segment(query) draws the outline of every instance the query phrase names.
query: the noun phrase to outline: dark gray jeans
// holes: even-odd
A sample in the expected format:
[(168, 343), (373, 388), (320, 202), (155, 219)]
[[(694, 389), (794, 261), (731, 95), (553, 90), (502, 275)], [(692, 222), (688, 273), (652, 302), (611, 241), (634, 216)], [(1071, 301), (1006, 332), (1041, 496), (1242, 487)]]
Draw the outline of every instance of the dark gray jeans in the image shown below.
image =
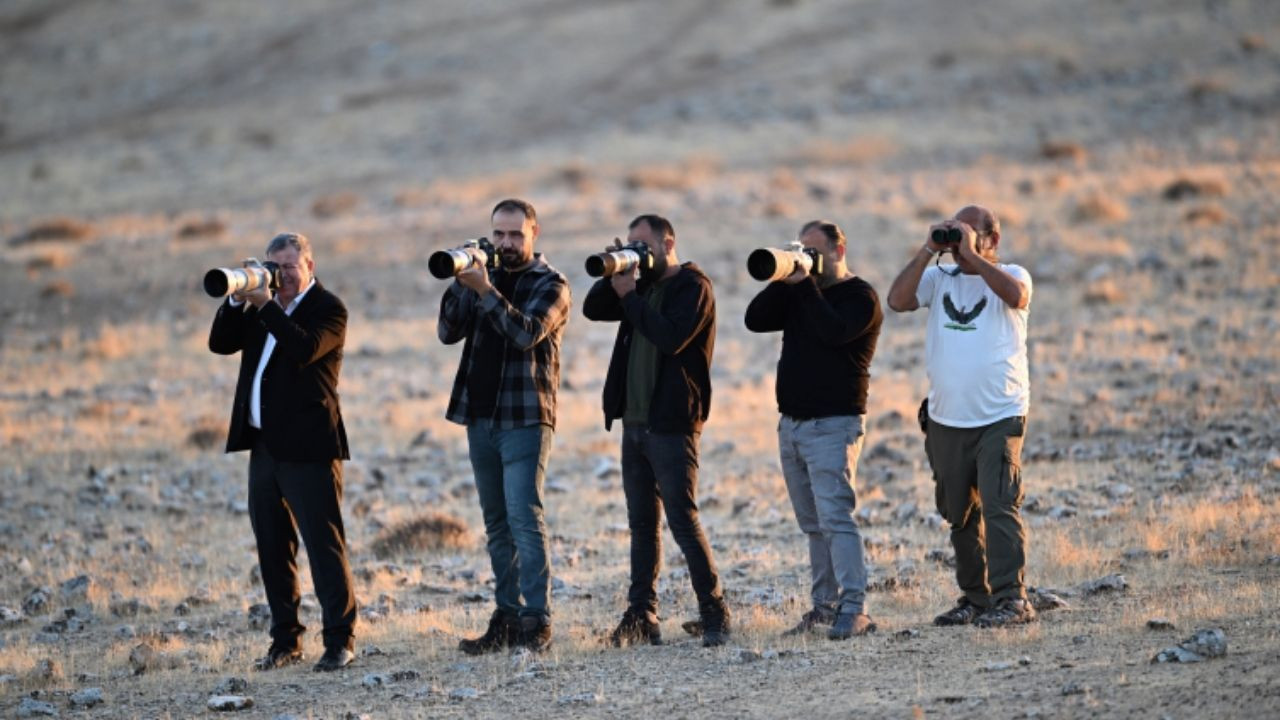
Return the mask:
[(698, 460), (698, 434), (652, 433), (644, 425), (624, 424), (621, 456), (623, 487), (626, 498), (631, 541), (631, 580), (628, 596), (629, 605), (636, 609), (657, 613), (657, 583), (661, 562), (661, 514), (664, 509), (671, 532), (686, 558), (691, 582), (702, 613), (723, 611), (723, 596), (717, 571), (706, 536), (700, 524), (696, 499)]
[(799, 420), (783, 414), (779, 420), (778, 431), (781, 464), (788, 491), (799, 526), (808, 538), (811, 575), (811, 593), (814, 609), (826, 613), (838, 612), (856, 614), (864, 611), (867, 578), (862, 537), (854, 515), (856, 496), (854, 481), (864, 437), (864, 418), (855, 415)]
[(1023, 496), (1021, 473), (1021, 454), (1026, 421), (1025, 416), (1015, 416), (984, 426), (972, 428), (953, 428), (929, 420), (926, 441), (926, 451), (933, 470), (938, 512), (951, 524), (951, 538), (956, 555), (956, 577), (960, 588), (973, 604), (986, 608), (1004, 598), (1025, 599), (1024, 579), (1026, 535), (1020, 513)]

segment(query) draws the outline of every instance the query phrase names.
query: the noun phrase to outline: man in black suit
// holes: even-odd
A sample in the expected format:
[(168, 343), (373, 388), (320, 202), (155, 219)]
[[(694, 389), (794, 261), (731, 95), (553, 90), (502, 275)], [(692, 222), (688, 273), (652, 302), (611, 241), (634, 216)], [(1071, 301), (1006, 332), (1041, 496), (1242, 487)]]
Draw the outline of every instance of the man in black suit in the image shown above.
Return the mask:
[(262, 579), (272, 615), (271, 642), (267, 655), (255, 662), (259, 670), (279, 668), (303, 660), (300, 637), (306, 628), (297, 620), (300, 597), (296, 560), (299, 533), (306, 545), (317, 596), (322, 606), (324, 653), (314, 670), (327, 671), (344, 667), (353, 660), (353, 629), (357, 612), (348, 562), (341, 508), (343, 460), (350, 458), (337, 392), (348, 312), (342, 302), (314, 279), (314, 262), (307, 237), (285, 232), (273, 238), (266, 248), (266, 258), (280, 265), (281, 283), (274, 295), (266, 288), (232, 296), (219, 307), (212, 326), (208, 345), (215, 354), (242, 354), (226, 452), (250, 450), (248, 506), (258, 551)]

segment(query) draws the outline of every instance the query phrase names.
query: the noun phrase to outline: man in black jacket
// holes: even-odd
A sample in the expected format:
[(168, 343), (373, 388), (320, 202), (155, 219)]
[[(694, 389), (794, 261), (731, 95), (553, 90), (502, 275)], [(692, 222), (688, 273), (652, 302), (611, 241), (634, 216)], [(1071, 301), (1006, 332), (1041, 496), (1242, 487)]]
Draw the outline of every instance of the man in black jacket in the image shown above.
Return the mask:
[(314, 670), (325, 671), (340, 669), (353, 661), (353, 629), (357, 612), (347, 557), (341, 508), (342, 460), (350, 458), (337, 392), (348, 313), (342, 302), (314, 279), (314, 263), (307, 237), (287, 232), (271, 239), (265, 256), (280, 265), (281, 283), (274, 296), (268, 288), (233, 296), (220, 306), (211, 327), (209, 350), (224, 355), (242, 353), (226, 452), (249, 450), (249, 512), (258, 550), (261, 574), (272, 616), (270, 649), (255, 665), (265, 671), (302, 661), (301, 636), (305, 629), (298, 619), (300, 595), (296, 563), (299, 533), (305, 542), (317, 595), (322, 608), (324, 653)]
[(615, 419), (623, 419), (622, 471), (631, 537), (631, 577), (627, 611), (609, 639), (615, 647), (640, 642), (661, 643), (656, 587), (661, 558), (660, 517), (664, 506), (668, 524), (687, 561), (690, 579), (698, 599), (704, 647), (725, 644), (731, 624), (711, 550), (699, 521), (696, 500), (699, 434), (710, 409), (711, 387), (709, 370), (715, 338), (715, 303), (710, 280), (692, 263), (680, 264), (675, 249), (675, 233), (669, 221), (657, 215), (641, 215), (630, 224), (627, 242), (645, 244), (653, 257), (653, 268), (640, 273), (639, 280), (629, 271), (596, 281), (583, 304), (588, 320), (621, 321), (602, 395), (607, 430)]
[(869, 371), (883, 318), (877, 295), (869, 284), (848, 271), (845, 259), (846, 237), (835, 223), (813, 220), (802, 227), (799, 237), (801, 244), (822, 256), (820, 272), (809, 272), (798, 266), (787, 278), (769, 284), (749, 303), (744, 320), (753, 332), (782, 332), (782, 350), (777, 370), (776, 395), (781, 416), (778, 428), (781, 465), (797, 521), (809, 542), (812, 607), (787, 634), (801, 634), (821, 626), (830, 626), (826, 635), (835, 641), (874, 631), (875, 625), (863, 609), (867, 579), (862, 540), (854, 514), (856, 503), (854, 480), (863, 441)]

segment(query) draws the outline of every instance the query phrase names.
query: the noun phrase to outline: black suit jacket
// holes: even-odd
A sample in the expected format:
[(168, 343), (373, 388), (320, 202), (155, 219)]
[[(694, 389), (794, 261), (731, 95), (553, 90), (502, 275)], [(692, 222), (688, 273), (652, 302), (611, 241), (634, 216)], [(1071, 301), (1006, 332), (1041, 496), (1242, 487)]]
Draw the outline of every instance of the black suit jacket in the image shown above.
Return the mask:
[(208, 347), (215, 353), (227, 355), (241, 352), (241, 361), (226, 449), (227, 453), (253, 448), (254, 430), (249, 424), (249, 400), (253, 380), (269, 331), (278, 341), (263, 373), (261, 388), (261, 433), (270, 454), (279, 461), (316, 462), (350, 458), (337, 390), (343, 355), (347, 310), (341, 301), (316, 281), (290, 316), (275, 302), (267, 302), (260, 310), (249, 305), (234, 308), (226, 301), (219, 307), (211, 328)]

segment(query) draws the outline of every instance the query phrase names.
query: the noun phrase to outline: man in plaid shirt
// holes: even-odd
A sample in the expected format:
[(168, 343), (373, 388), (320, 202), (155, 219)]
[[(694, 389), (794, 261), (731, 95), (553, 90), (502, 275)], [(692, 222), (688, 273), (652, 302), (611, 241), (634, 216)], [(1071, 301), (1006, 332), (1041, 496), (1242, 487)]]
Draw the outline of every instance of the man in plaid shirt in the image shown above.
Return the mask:
[(442, 297), (437, 335), (446, 345), (466, 341), (446, 414), (447, 419), (466, 426), (472, 466), (486, 528), (487, 544), (496, 581), (496, 608), (484, 636), (462, 640), (458, 648), (469, 654), (481, 654), (517, 645), (543, 651), (551, 642), (548, 543), (543, 511), (543, 483), (554, 429), (560, 370), (560, 345), (571, 302), (567, 279), (532, 250), (540, 230), (533, 206), (520, 199), (499, 201), (491, 214), (493, 244), (502, 264), (492, 272), (477, 263), (460, 272)]

